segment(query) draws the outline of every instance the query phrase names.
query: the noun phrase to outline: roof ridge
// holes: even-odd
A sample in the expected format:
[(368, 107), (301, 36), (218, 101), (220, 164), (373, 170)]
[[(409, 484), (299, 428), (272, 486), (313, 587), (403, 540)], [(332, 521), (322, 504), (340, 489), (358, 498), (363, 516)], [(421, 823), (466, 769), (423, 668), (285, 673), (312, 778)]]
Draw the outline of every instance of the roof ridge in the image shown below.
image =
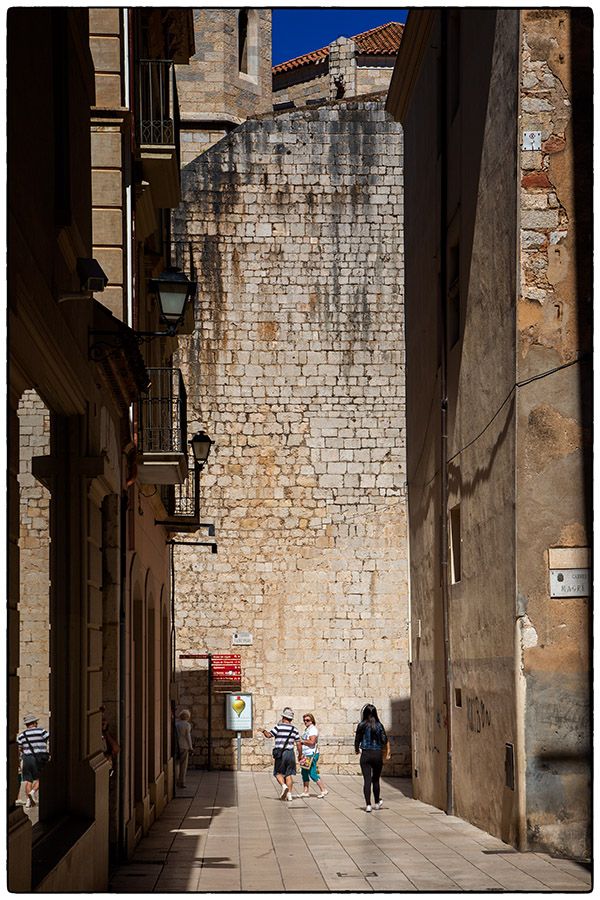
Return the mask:
[(365, 31), (352, 36), (350, 39), (354, 39), (358, 37), (362, 37), (380, 29), (389, 27), (391, 25), (398, 25), (404, 27), (403, 23), (393, 20), (374, 27)]
[[(315, 62), (315, 57), (322, 53), (324, 58), (329, 55), (329, 50), (332, 42), (323, 47), (303, 53), (272, 66), (272, 71), (276, 72), (280, 70), (284, 67), (296, 68), (299, 61)], [(365, 37), (394, 25), (404, 29), (404, 24), (394, 20), (379, 25), (365, 31), (349, 37), (348, 40), (354, 40)], [(336, 40), (340, 37), (345, 37), (345, 35), (340, 35)]]

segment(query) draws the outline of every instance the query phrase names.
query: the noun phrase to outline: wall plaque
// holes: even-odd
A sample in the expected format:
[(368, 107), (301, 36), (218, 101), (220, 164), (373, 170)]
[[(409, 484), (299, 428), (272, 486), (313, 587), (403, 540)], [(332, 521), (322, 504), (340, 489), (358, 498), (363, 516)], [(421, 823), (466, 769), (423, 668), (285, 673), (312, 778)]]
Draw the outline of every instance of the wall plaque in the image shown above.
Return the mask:
[(589, 597), (589, 580), (590, 570), (587, 568), (570, 568), (566, 569), (550, 569), (550, 598), (583, 597)]

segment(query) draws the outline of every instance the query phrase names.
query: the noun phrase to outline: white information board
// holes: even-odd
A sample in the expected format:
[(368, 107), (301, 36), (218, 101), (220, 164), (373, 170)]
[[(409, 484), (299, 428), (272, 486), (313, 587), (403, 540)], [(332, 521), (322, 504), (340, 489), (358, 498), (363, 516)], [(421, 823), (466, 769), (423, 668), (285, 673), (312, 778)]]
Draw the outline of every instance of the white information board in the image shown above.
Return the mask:
[(252, 722), (252, 694), (244, 693), (225, 693), (225, 713), (226, 727), (228, 730), (241, 731), (251, 731), (253, 727)]

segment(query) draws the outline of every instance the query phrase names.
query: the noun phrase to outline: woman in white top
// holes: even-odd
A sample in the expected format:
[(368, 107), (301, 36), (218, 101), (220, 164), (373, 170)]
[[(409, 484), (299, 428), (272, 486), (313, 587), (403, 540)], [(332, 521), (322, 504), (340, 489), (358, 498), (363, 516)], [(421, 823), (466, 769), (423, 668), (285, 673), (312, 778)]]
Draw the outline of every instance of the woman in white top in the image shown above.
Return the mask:
[[(310, 780), (314, 781), (319, 789), (318, 798), (324, 798), (328, 792), (319, 776), (318, 767), (319, 752), (318, 743), (319, 733), (313, 713), (305, 713), (303, 717), (304, 731), (298, 744), (298, 752), (301, 759), (301, 769), (303, 784), (303, 796), (308, 797)], [(310, 766), (304, 766), (303, 762), (310, 763)]]
[(180, 712), (179, 717), (176, 721), (175, 724), (179, 753), (177, 779), (177, 787), (182, 788), (186, 788), (185, 779), (188, 765), (189, 755), (193, 748), (192, 739), (192, 728), (190, 722), (191, 715), (189, 710), (185, 709)]

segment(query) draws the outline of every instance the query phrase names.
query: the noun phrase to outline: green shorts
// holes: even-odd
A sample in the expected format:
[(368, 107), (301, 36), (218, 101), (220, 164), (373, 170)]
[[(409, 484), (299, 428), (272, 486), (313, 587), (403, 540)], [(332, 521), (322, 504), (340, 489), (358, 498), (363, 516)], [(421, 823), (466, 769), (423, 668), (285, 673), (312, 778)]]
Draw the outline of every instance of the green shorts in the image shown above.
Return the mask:
[(319, 752), (316, 752), (312, 757), (310, 769), (308, 769), (301, 767), (302, 779), (305, 784), (311, 779), (316, 782), (320, 781), (319, 780), (318, 763), (319, 756)]

